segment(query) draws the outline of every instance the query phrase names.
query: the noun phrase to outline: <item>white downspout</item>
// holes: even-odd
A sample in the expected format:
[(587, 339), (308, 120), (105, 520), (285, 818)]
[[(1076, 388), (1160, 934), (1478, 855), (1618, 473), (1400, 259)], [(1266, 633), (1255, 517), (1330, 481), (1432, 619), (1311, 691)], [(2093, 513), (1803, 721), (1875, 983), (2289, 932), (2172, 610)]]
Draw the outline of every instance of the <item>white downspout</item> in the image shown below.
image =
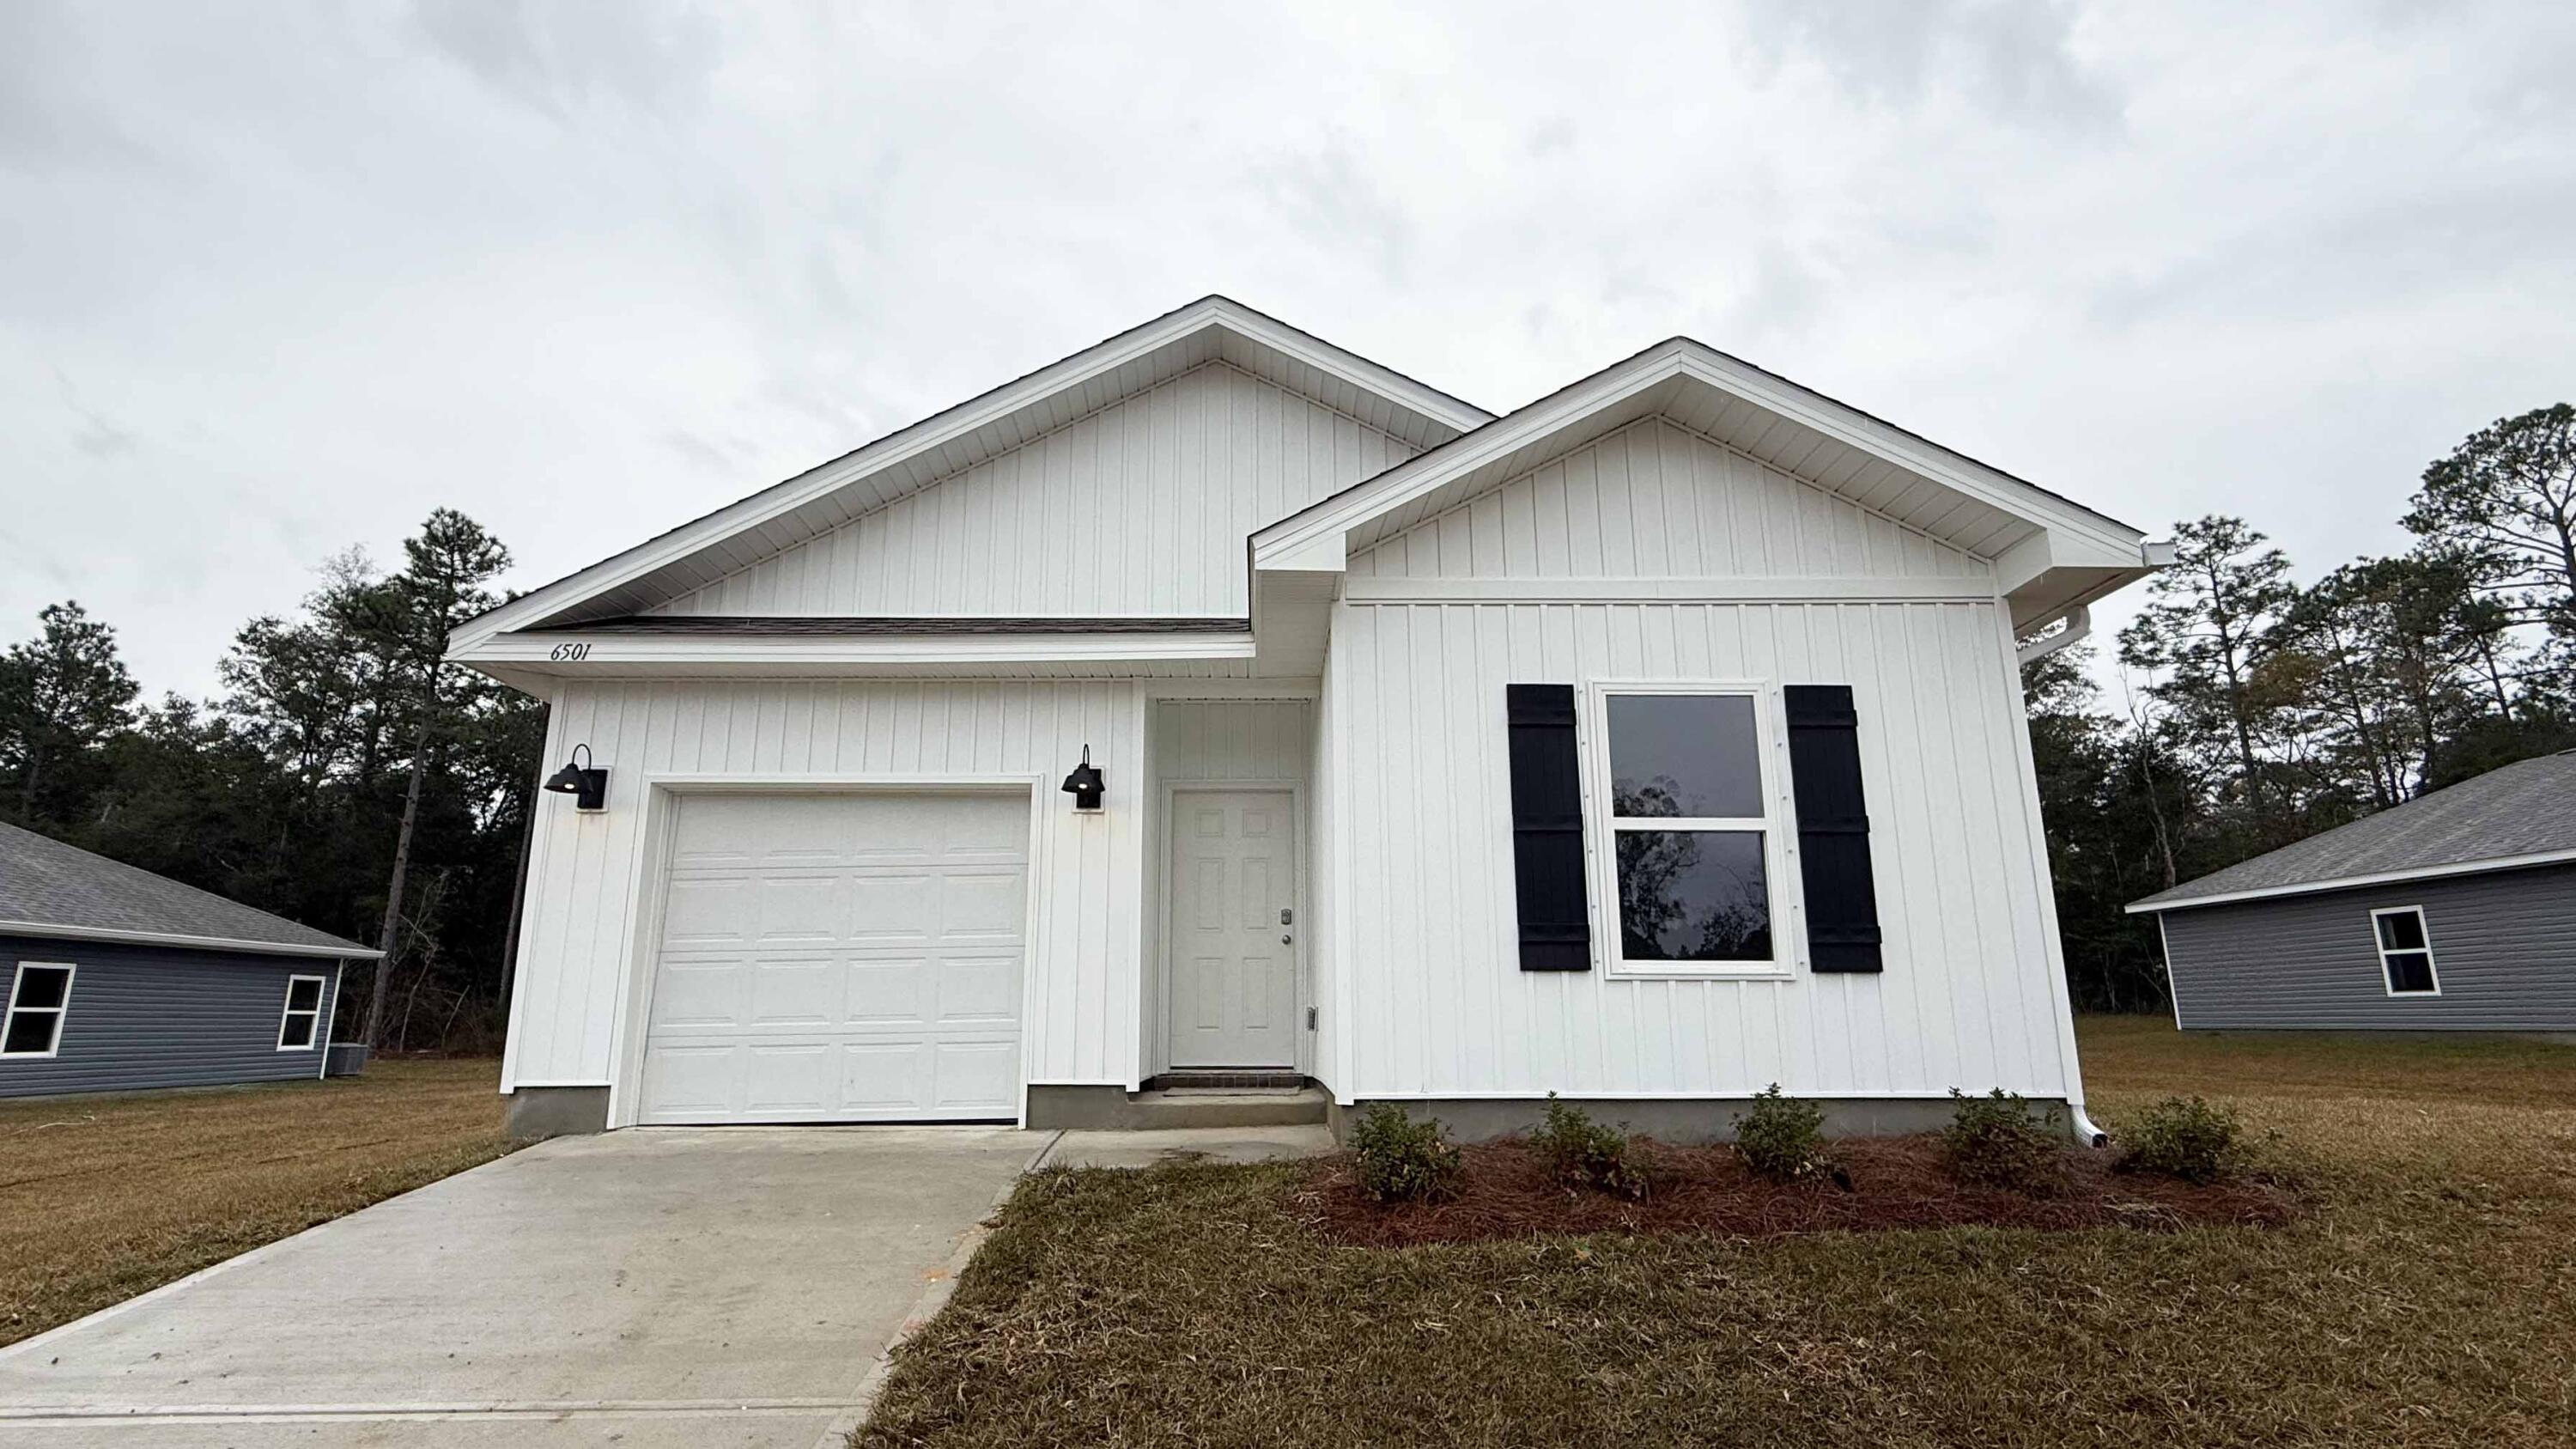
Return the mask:
[[(2091, 632), (2090, 607), (2079, 605), (2042, 624), (2043, 629), (2061, 619), (2067, 624), (2063, 630), (2018, 647), (2016, 651), (2016, 666), (2025, 668), (2085, 639)], [(2072, 1127), (2086, 1146), (2098, 1149), (2108, 1144), (2108, 1134), (2089, 1119), (2080, 1100), (2069, 1100), (2069, 1114)]]

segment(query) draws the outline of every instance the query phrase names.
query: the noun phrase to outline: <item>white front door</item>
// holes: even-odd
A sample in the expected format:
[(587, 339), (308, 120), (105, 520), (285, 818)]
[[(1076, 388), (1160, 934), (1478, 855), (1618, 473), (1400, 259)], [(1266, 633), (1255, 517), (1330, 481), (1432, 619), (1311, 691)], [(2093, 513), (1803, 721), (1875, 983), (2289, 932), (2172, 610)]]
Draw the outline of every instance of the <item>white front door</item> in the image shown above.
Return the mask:
[(1020, 1111), (1020, 987), (1024, 970), (1029, 816), (1026, 794), (822, 792), (679, 795), (652, 987), (638, 1116), (642, 1124), (1013, 1119)]
[(1170, 1002), (1170, 1064), (1175, 1067), (1287, 1068), (1295, 1064), (1299, 1023), (1294, 921), (1284, 919), (1296, 905), (1296, 848), (1291, 794), (1285, 791), (1175, 791), (1170, 822), (1169, 918), (1166, 935)]

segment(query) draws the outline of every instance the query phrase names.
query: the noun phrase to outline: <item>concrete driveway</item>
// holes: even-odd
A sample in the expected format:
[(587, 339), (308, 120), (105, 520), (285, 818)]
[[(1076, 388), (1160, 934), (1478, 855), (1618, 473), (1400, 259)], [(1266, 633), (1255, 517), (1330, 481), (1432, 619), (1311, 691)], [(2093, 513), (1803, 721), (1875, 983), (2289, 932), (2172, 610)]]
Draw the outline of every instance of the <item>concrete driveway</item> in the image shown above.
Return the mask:
[(810, 1449), (854, 1425), (881, 1352), (913, 1314), (941, 1300), (981, 1221), (1051, 1137), (999, 1128), (648, 1129), (547, 1142), (272, 1245), (0, 1352), (0, 1445), (101, 1446), (105, 1449), (212, 1449), (216, 1446), (419, 1446), (423, 1449), (562, 1449), (577, 1446)]

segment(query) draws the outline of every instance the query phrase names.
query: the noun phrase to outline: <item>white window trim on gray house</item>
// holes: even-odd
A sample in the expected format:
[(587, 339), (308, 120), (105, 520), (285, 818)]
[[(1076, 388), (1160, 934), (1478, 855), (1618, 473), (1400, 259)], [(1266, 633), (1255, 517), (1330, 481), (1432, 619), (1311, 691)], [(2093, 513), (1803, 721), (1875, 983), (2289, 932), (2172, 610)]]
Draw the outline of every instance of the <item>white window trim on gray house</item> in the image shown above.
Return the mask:
[[(22, 961), (15, 967), (6, 1012), (0, 1014), (0, 1055), (15, 1059), (48, 1059), (57, 1056), (68, 1014), (77, 967), (75, 963)], [(15, 1033), (15, 1025), (22, 1015), (41, 1015), (52, 1017), (52, 1029), (43, 1051), (14, 1051), (6, 1049), (6, 1043)], [(62, 988), (56, 1005), (44, 1008), (20, 1004), (30, 971), (61, 972)]]
[[(2438, 968), (2430, 937), (2429, 925), (2421, 904), (2374, 909), (2370, 913), (2372, 933), (2386, 995), (2393, 997), (2439, 996), (2441, 992)], [(2422, 989), (2399, 989), (2392, 966), (2391, 957), (2409, 957), (2422, 956), (2429, 986)], [(2391, 947), (2381, 923), (2385, 919), (2410, 916), (2415, 920), (2422, 947)]]
[[(322, 1037), (321, 1008), (328, 997), (326, 977), (300, 974), (288, 978), (276, 1050), (281, 1052), (314, 1050)], [(299, 1009), (295, 1004), (296, 987), (309, 982), (314, 989), (311, 1007)], [(290, 1033), (299, 1020), (305, 1025), (304, 1039), (299, 1042), (289, 1040)]]

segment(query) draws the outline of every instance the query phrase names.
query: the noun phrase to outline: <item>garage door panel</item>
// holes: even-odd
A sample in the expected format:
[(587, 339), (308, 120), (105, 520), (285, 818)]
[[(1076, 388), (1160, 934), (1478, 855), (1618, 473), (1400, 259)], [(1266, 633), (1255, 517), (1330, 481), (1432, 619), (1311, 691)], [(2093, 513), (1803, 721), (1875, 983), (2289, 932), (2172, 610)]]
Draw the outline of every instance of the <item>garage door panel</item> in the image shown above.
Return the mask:
[(1012, 1117), (1019, 1108), (1021, 986), (1025, 967), (1027, 799), (1002, 795), (841, 793), (683, 796), (674, 825), (675, 855), (655, 968), (640, 1104), (643, 1122), (925, 1120)]
[(675, 873), (666, 892), (663, 946), (670, 948), (749, 944), (755, 918), (746, 906), (754, 885), (749, 873), (726, 876), (682, 876)]
[(941, 1111), (982, 1115), (1016, 1112), (1018, 1092), (1017, 1041), (999, 1042), (944, 1042), (936, 1046), (933, 1077), (936, 1095), (933, 1106)]
[(926, 942), (938, 933), (940, 916), (938, 878), (924, 871), (890, 875), (866, 874), (850, 876), (847, 887), (853, 906), (849, 935), (855, 940), (871, 943)]
[(764, 1044), (743, 1049), (744, 1079), (742, 1110), (757, 1119), (777, 1120), (815, 1117), (830, 1113), (837, 1105), (836, 1046), (823, 1040)]
[(929, 974), (936, 983), (936, 1018), (939, 1023), (988, 1027), (998, 1023), (1016, 1023), (1019, 1009), (1020, 962), (1017, 957), (949, 957), (936, 963)]
[(929, 964), (926, 959), (867, 959), (849, 963), (844, 976), (845, 1021), (855, 1025), (921, 1027), (929, 1022), (924, 1007)]
[(946, 874), (939, 895), (939, 923), (942, 936), (950, 940), (973, 936), (1016, 939), (1021, 933), (1026, 893), (1025, 875), (1017, 871), (980, 869)]
[(924, 1041), (847, 1043), (839, 1051), (841, 1106), (852, 1113), (882, 1113), (892, 1115), (923, 1115), (932, 1108), (931, 1093), (924, 1090), (935, 1060), (931, 1045)]
[(657, 1044), (648, 1049), (642, 1121), (723, 1121), (736, 1113), (731, 1091), (744, 1075), (736, 1060), (745, 1048), (727, 1044), (694, 1046)]
[(651, 1025), (656, 1032), (673, 1027), (728, 1027), (742, 1024), (742, 1012), (750, 966), (749, 960), (739, 956), (684, 958), (666, 955), (654, 990)]
[(751, 964), (749, 1025), (759, 1027), (833, 1028), (841, 1024), (840, 962), (834, 957), (812, 958), (761, 958)]
[(846, 878), (838, 872), (763, 872), (753, 889), (757, 898), (755, 940), (765, 945), (805, 942), (831, 943), (843, 939), (848, 934), (849, 894)]

